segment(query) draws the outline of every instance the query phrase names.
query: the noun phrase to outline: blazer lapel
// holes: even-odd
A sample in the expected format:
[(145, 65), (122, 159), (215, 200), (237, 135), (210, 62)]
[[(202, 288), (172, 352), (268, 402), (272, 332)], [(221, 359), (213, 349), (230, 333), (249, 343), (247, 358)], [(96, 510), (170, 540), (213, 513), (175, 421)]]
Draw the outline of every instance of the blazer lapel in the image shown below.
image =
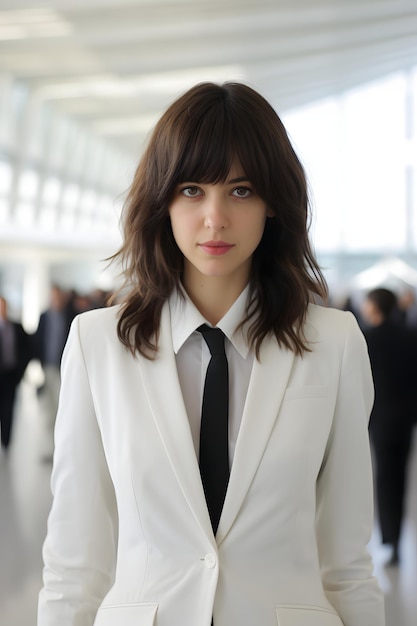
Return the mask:
[(177, 372), (175, 357), (173, 350), (169, 308), (166, 304), (162, 312), (158, 354), (154, 361), (139, 359), (141, 374), (150, 407), (168, 457), (179, 484), (195, 518), (206, 535), (213, 537), (212, 529), (200, 476), (199, 468)]
[(267, 341), (262, 348), (259, 361), (255, 359), (249, 385), (240, 429), (238, 437), (225, 501), (216, 536), (218, 544), (223, 540), (230, 529), (239, 511), (250, 486), (268, 442), (272, 429), (276, 421), (286, 388), (294, 360), (294, 353), (288, 350), (279, 349), (275, 341)]

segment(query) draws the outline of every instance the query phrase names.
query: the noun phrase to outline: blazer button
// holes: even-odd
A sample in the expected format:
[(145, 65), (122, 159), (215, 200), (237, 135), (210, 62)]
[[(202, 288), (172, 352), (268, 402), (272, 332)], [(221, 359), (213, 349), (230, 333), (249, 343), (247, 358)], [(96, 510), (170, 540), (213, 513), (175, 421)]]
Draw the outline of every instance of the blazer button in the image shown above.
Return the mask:
[(215, 567), (217, 562), (216, 556), (213, 554), (207, 554), (204, 558), (204, 563), (206, 567), (211, 569)]

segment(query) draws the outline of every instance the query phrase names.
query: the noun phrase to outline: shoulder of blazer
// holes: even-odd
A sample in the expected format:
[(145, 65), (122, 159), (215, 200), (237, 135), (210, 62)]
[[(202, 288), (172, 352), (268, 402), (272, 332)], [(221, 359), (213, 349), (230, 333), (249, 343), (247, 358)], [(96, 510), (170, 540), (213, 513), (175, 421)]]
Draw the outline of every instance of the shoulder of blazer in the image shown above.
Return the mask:
[(309, 342), (315, 342), (325, 340), (344, 342), (347, 334), (354, 332), (361, 334), (357, 321), (353, 314), (349, 312), (313, 304), (309, 304), (304, 330), (306, 337)]
[[(71, 330), (71, 336), (77, 335), (84, 351), (101, 352), (102, 348), (106, 347), (132, 356), (129, 350), (122, 343), (119, 339), (117, 332), (117, 326), (121, 309), (121, 305), (91, 310), (80, 314), (75, 317), (72, 323)], [(168, 338), (170, 330), (169, 306), (167, 302), (162, 311), (159, 342), (160, 349), (164, 338)], [(140, 354), (136, 353), (136, 358), (140, 360), (144, 359)], [(172, 345), (171, 341), (168, 345)]]
[(82, 343), (87, 342), (101, 341), (106, 338), (109, 339), (113, 337), (117, 340), (117, 326), (120, 308), (120, 305), (113, 306), (100, 309), (95, 309), (84, 312), (75, 316), (72, 322), (72, 332), (78, 332), (80, 339)]

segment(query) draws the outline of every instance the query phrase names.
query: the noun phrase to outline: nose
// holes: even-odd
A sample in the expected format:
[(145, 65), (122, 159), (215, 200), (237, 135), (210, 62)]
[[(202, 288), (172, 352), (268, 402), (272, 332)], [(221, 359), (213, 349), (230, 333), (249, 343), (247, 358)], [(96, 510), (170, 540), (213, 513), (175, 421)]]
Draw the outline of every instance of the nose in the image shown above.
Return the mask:
[(226, 228), (229, 220), (227, 214), (227, 210), (225, 206), (224, 202), (221, 198), (216, 196), (212, 196), (207, 198), (205, 217), (204, 223), (206, 228), (216, 231), (222, 230)]

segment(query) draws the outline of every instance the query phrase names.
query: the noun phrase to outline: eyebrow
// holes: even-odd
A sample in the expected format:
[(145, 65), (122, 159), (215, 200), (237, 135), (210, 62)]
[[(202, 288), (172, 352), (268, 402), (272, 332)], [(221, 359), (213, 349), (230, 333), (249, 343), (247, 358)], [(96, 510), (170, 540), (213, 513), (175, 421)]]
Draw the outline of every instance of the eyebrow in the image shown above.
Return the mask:
[[(249, 183), (250, 179), (245, 175), (242, 176), (227, 180), (225, 184), (234, 184), (242, 182), (246, 182)], [(184, 181), (180, 183), (179, 184), (179, 185), (188, 184), (193, 184), (198, 185), (200, 181), (193, 181), (189, 180), (191, 181)]]
[(234, 184), (242, 182), (249, 182), (249, 180), (247, 176), (242, 176), (232, 179), (226, 182), (228, 182), (228, 184)]

